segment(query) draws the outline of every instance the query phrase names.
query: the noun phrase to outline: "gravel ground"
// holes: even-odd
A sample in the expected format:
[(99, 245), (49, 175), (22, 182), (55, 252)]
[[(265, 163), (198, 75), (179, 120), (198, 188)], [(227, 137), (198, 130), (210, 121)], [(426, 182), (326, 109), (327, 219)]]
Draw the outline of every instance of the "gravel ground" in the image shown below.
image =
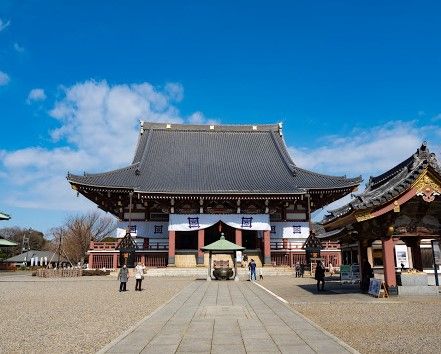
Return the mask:
[[(95, 277), (43, 279), (20, 273), (0, 273), (0, 353), (94, 353), (171, 298), (192, 281), (191, 277), (186, 278), (170, 277), (148, 277), (143, 281), (143, 292), (134, 292), (134, 279), (129, 279), (128, 292), (118, 293), (118, 283), (115, 277)], [(439, 330), (441, 323), (441, 296), (411, 297), (394, 297), (387, 299), (377, 299), (360, 293), (357, 286), (341, 285), (335, 280), (326, 282), (326, 292), (316, 293), (314, 280), (310, 278), (295, 278), (291, 276), (266, 277), (259, 283), (288, 301), (293, 308), (315, 322), (321, 327), (337, 336), (362, 353), (439, 353)]]
[(293, 308), (329, 332), (335, 335), (362, 353), (440, 353), (439, 347), (441, 319), (441, 296), (401, 296), (384, 299), (379, 299), (360, 293), (357, 286), (349, 285), (342, 285), (336, 280), (327, 282), (325, 286), (327, 290), (322, 293), (317, 293), (315, 282), (312, 278), (299, 278), (287, 277), (267, 277), (259, 283), (288, 301)]
[(143, 292), (134, 291), (134, 279), (129, 279), (127, 292), (118, 292), (119, 283), (114, 276), (46, 279), (17, 273), (0, 273), (0, 353), (94, 353), (171, 298), (193, 280), (189, 278), (146, 278), (143, 282)]

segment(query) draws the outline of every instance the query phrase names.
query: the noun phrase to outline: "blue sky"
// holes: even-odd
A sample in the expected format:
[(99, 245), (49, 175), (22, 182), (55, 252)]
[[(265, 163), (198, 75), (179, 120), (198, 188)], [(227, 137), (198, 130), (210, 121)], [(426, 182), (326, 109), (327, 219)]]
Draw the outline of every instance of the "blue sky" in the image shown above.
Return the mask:
[(67, 216), (96, 208), (91, 202), (75, 196), (65, 179), (66, 173), (98, 172), (126, 165), (132, 157), (137, 135), (138, 120), (204, 123), (210, 122), (243, 124), (283, 122), (286, 142), (298, 166), (329, 174), (367, 177), (386, 170), (412, 154), (423, 140), (427, 140), (431, 150), (441, 156), (441, 31), (439, 18), (441, 7), (438, 1), (373, 1), (369, 2), (347, 1), (155, 1), (4, 1), (0, 2), (0, 114), (2, 125), (0, 132), (0, 210), (11, 214), (12, 219), (0, 226), (30, 227), (46, 232), (52, 227), (61, 225)]

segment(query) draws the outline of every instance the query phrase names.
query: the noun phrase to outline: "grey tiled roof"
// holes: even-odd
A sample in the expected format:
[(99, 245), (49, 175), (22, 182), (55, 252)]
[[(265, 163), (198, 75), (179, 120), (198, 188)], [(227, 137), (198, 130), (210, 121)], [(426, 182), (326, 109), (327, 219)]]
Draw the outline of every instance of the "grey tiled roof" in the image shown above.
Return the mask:
[(10, 218), (11, 217), (7, 214), (0, 211), (0, 220), (9, 220)]
[[(26, 256), (27, 262), (30, 262), (30, 259), (34, 257), (38, 257), (39, 259), (42, 257), (47, 257), (48, 261), (57, 262), (58, 260), (58, 255), (53, 252), (49, 251), (30, 250), (28, 251), (23, 253), (19, 255), (14, 256), (3, 261), (8, 262), (14, 263), (19, 263), (23, 262)], [(60, 262), (67, 262), (66, 258), (62, 256), (60, 256)]]
[(323, 221), (324, 225), (338, 218), (348, 214), (356, 210), (364, 210), (377, 207), (397, 198), (403, 193), (412, 185), (425, 169), (429, 168), (441, 177), (441, 169), (434, 153), (430, 153), (425, 141), (418, 150), (413, 155), (391, 169), (380, 175), (375, 177), (370, 177), (369, 182), (367, 183), (365, 191), (355, 197), (355, 199), (340, 208), (331, 211), (325, 217)]
[(324, 175), (298, 168), (291, 160), (282, 137), (280, 125), (233, 126), (219, 125), (191, 125), (148, 123), (143, 123), (132, 165), (122, 169), (103, 173), (80, 176), (69, 174), (68, 179), (72, 184), (108, 188), (126, 188), (138, 192), (172, 194), (256, 194), (303, 194), (308, 189), (330, 189), (353, 188), (360, 184), (361, 178), (351, 179)]

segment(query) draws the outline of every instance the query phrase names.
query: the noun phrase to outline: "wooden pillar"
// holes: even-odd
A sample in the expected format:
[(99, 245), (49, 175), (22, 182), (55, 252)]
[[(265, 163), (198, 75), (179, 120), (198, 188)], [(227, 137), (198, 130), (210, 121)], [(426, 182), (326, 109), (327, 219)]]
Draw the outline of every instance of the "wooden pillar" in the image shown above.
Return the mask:
[(264, 260), (264, 266), (270, 266), (271, 264), (271, 257), (270, 238), (270, 232), (269, 230), (265, 230), (264, 232), (263, 230), (263, 238), (264, 248), (263, 246), (264, 252), (264, 257), (263, 262)]
[(111, 268), (116, 269), (118, 268), (118, 253), (114, 253), (113, 256), (113, 267)]
[(242, 230), (240, 229), (235, 229), (235, 243), (240, 246), (242, 246)]
[(88, 259), (88, 267), (89, 269), (93, 269), (93, 255), (94, 254), (90, 253)]
[(201, 249), (203, 246), (204, 248), (205, 236), (205, 229), (202, 229), (198, 230), (198, 246), (197, 261), (197, 265), (199, 266), (203, 266), (204, 264), (204, 253)]
[(372, 245), (367, 248), (367, 257), (368, 261), (371, 265), (372, 267), (374, 266), (373, 259), (373, 252)]
[(383, 256), (384, 278), (388, 291), (390, 295), (398, 295), (398, 290), (396, 280), (395, 263), (394, 246), (394, 242), (392, 237), (388, 237), (382, 240), (383, 250)]
[(174, 267), (175, 265), (175, 240), (176, 234), (175, 236), (175, 231), (168, 231), (169, 246), (168, 255), (168, 266), (170, 267)]
[(416, 238), (405, 239), (406, 245), (411, 248), (411, 252), (412, 264), (413, 268), (419, 270), (419, 271), (423, 271), (422, 258), (420, 244), (420, 240)]

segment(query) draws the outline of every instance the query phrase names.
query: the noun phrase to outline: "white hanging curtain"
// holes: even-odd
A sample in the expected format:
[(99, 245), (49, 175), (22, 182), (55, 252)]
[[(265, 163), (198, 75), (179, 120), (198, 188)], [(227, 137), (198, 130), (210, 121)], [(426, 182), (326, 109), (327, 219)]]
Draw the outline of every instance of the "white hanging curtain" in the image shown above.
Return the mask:
[(271, 230), (269, 219), (269, 214), (194, 214), (169, 214), (169, 220), (168, 231), (193, 231), (207, 228), (221, 221), (231, 227), (244, 230)]

